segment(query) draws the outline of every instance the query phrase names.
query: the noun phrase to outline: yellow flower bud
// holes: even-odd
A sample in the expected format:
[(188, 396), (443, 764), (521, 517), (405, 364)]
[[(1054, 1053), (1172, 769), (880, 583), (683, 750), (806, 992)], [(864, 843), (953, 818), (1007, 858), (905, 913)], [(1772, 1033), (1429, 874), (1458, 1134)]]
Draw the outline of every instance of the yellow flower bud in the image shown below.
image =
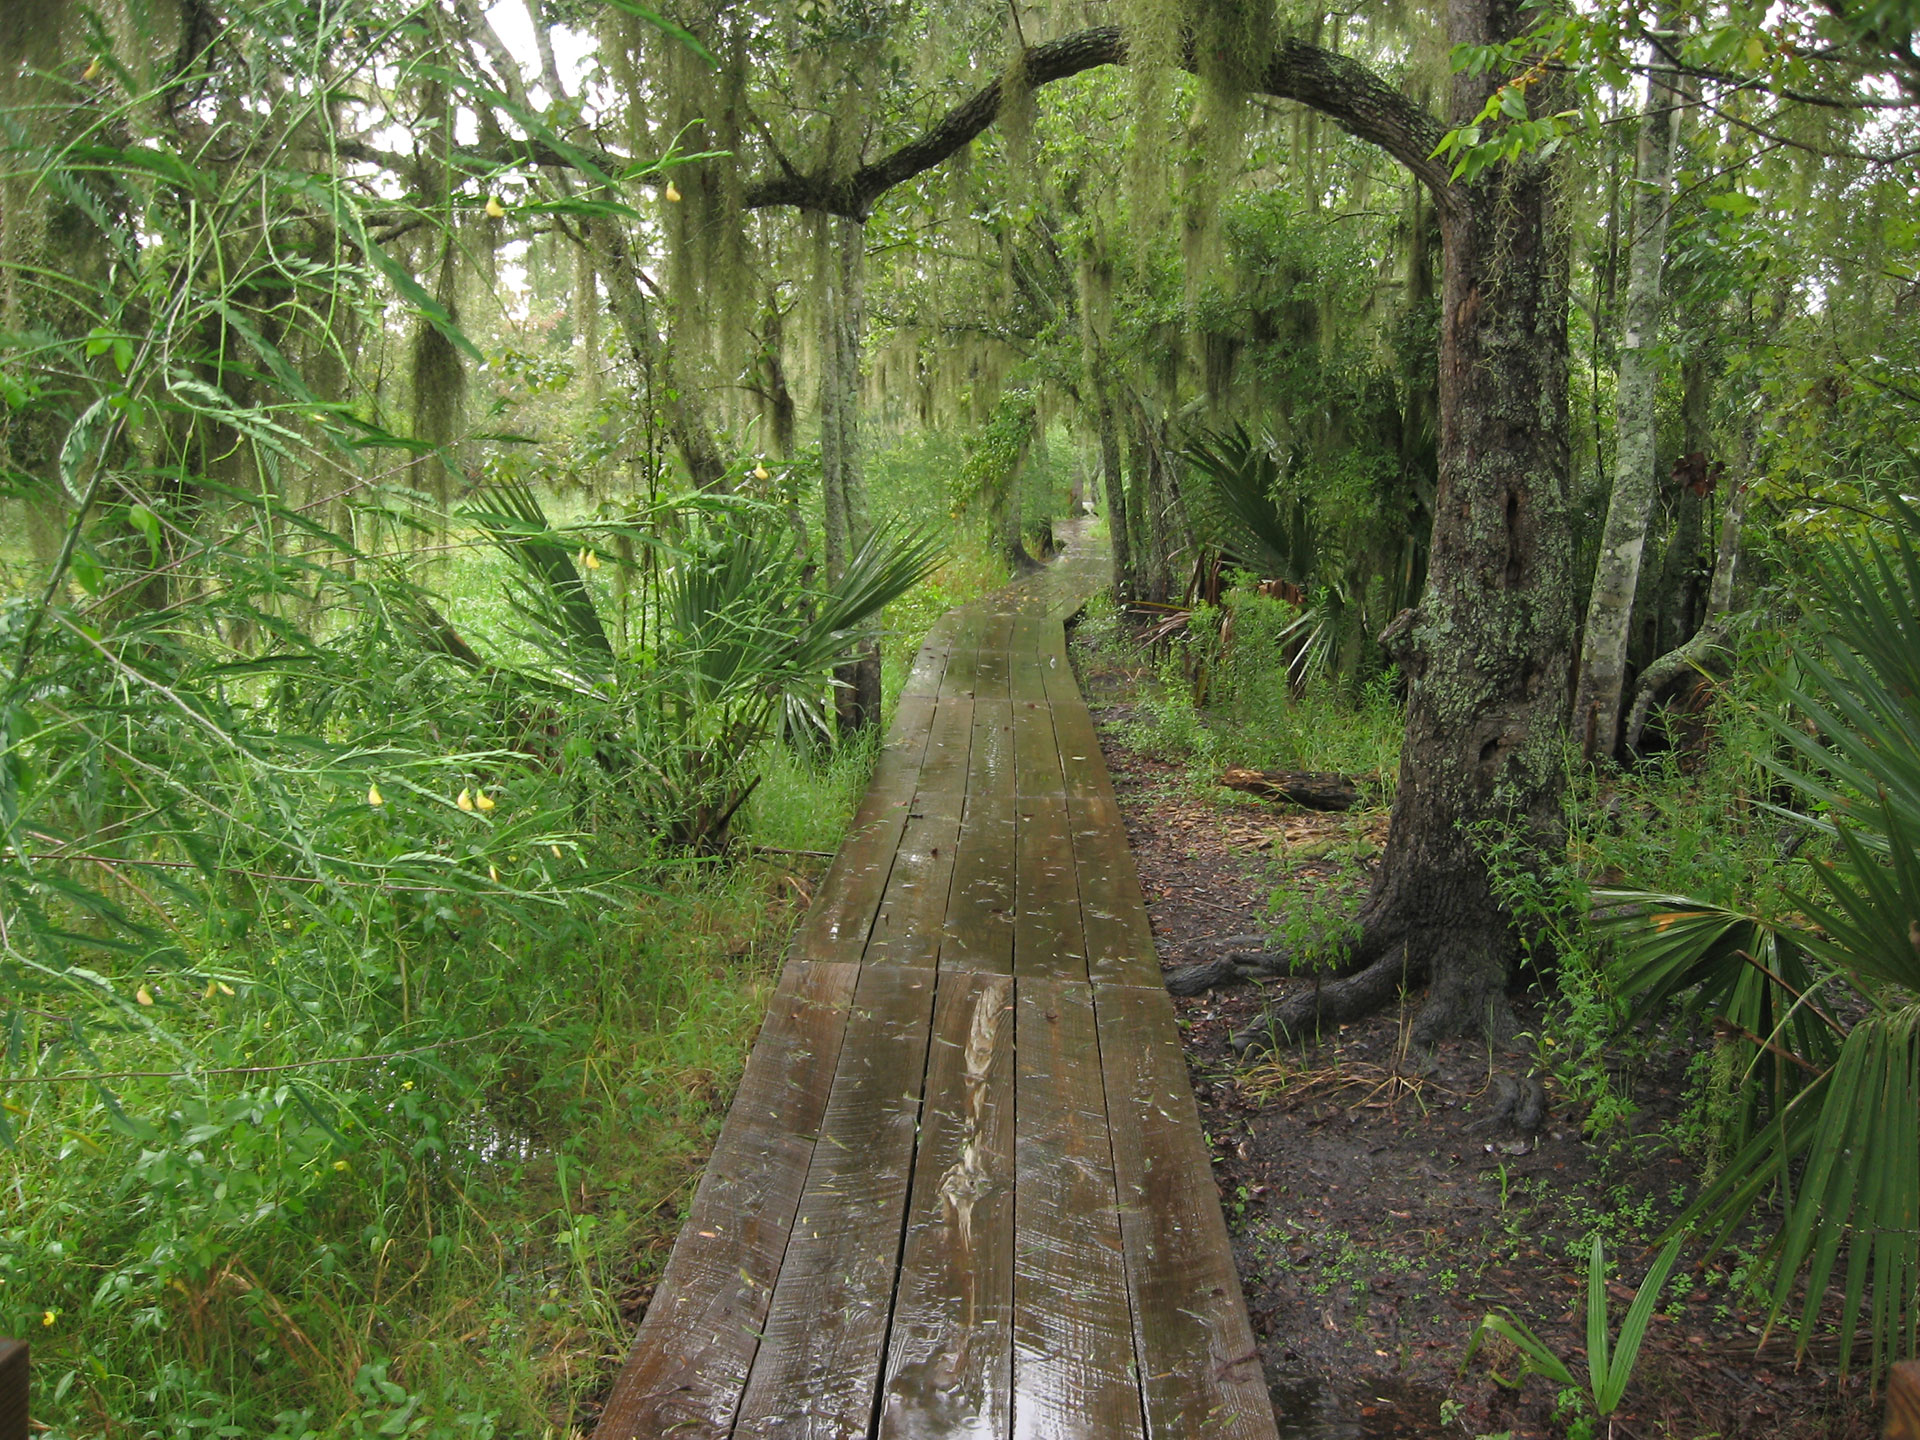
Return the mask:
[(485, 206), (485, 214), (492, 219), (502, 219), (508, 213), (497, 197), (489, 196)]
[(477, 809), (484, 813), (491, 813), (496, 807), (496, 803), (489, 795), (482, 791), (475, 796), (474, 803)]
[(215, 982), (210, 980), (202, 996), (203, 1000), (212, 1000), (218, 992)]
[(561, 849), (557, 844), (552, 844), (550, 849), (555, 859), (559, 859), (563, 858), (563, 853)]
[(384, 805), (384, 799), (377, 787), (377, 784), (370, 784), (367, 794), (367, 802), (370, 806), (379, 807)]
[(43, 1327), (50, 1327), (55, 1324), (58, 1316), (58, 1312), (52, 1309), (48, 1309), (43, 1312), (42, 1321)]
[(601, 562), (596, 553), (589, 549), (584, 552), (584, 559), (585, 567), (589, 570), (596, 570), (601, 568)]
[(218, 989), (222, 995), (229, 997), (235, 996), (235, 992), (232, 987), (224, 982), (216, 982)]
[(752, 474), (754, 479), (758, 481), (764, 482), (770, 478), (770, 474), (763, 463), (757, 464)]
[(469, 790), (463, 787), (456, 800), (457, 807), (464, 812), (471, 812), (475, 808)]
[(678, 203), (682, 198), (681, 192), (670, 179), (664, 191), (664, 198), (671, 203)]
[(100, 60), (96, 57), (90, 61), (83, 73), (83, 80), (90, 81), (95, 80), (101, 72), (102, 67)]
[(348, 1161), (344, 1159), (334, 1161), (332, 1167), (337, 1172), (346, 1172), (350, 1169), (350, 1165)]
[(499, 884), (499, 876), (496, 867), (490, 863), (489, 866), (489, 873), (490, 879), (494, 884)]

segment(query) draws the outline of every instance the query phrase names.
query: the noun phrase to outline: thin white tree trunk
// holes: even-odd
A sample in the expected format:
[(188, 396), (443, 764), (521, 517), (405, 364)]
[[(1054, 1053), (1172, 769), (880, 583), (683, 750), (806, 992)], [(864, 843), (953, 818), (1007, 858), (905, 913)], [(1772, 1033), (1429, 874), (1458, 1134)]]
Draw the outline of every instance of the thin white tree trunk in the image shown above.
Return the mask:
[[(1616, 752), (1633, 603), (1657, 487), (1655, 440), (1658, 373), (1655, 358), (1661, 312), (1661, 281), (1671, 196), (1673, 160), (1683, 100), (1674, 75), (1656, 52), (1642, 124), (1630, 221), (1629, 271), (1618, 373), (1614, 479), (1587, 615), (1573, 719), (1585, 757), (1610, 757)], [(1675, 7), (1663, 5), (1662, 31), (1671, 33)]]

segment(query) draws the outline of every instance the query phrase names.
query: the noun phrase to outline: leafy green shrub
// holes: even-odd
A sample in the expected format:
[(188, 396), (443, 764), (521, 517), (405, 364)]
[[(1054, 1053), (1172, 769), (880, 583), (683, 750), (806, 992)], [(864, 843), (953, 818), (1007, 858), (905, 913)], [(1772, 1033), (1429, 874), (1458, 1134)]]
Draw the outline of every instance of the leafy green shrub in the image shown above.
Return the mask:
[(1824, 546), (1813, 572), (1821, 577), (1814, 653), (1801, 655), (1801, 683), (1787, 693), (1803, 725), (1776, 717), (1771, 727), (1799, 764), (1769, 763), (1775, 776), (1811, 803), (1808, 823), (1833, 842), (1831, 854), (1811, 861), (1815, 892), (1785, 891), (1787, 906), (1739, 909), (1691, 896), (1621, 892), (1600, 897), (1616, 906), (1614, 984), (1640, 1011), (1693, 990), (1746, 1055), (1741, 1081), (1742, 1146), (1679, 1222), (1709, 1224), (1723, 1242), (1776, 1192), (1784, 1209), (1780, 1229), (1762, 1256), (1778, 1315), (1804, 1285), (1797, 1321), (1803, 1347), (1817, 1324), (1843, 1250), (1840, 1364), (1851, 1359), (1855, 1315), (1868, 1323), (1873, 1370), (1913, 1349), (1920, 1299), (1920, 971), (1920, 678), (1920, 514), (1890, 492), (1883, 532)]

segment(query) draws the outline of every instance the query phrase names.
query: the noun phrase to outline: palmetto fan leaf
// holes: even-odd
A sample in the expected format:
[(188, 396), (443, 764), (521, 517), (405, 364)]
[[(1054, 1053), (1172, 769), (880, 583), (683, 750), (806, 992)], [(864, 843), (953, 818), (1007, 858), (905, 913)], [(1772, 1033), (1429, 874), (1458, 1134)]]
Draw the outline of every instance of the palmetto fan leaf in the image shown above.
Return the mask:
[(1198, 498), (1196, 521), (1214, 543), (1247, 568), (1265, 577), (1283, 579), (1305, 587), (1314, 581), (1319, 549), (1306, 506), (1299, 501), (1283, 502), (1276, 497), (1282, 468), (1268, 446), (1256, 443), (1243, 426), (1237, 424), (1230, 430), (1203, 432), (1187, 444), (1184, 452), (1192, 468), (1207, 481)]
[[(1608, 895), (1606, 902), (1631, 901), (1632, 917), (1616, 926), (1615, 987), (1642, 1011), (1690, 986), (1753, 1048), (1744, 1091), (1748, 1123), (1737, 1152), (1678, 1224), (1705, 1223), (1724, 1241), (1771, 1195), (1779, 1195), (1784, 1217), (1767, 1252), (1775, 1316), (1795, 1310), (1803, 1347), (1838, 1275), (1841, 1286), (1841, 1364), (1853, 1358), (1855, 1325), (1865, 1320), (1875, 1374), (1891, 1359), (1914, 1355), (1920, 1336), (1920, 917), (1920, 556), (1913, 543), (1920, 515), (1898, 495), (1884, 495), (1894, 521), (1890, 540), (1830, 546), (1822, 555), (1821, 655), (1800, 657), (1806, 681), (1788, 696), (1812, 727), (1776, 721), (1776, 733), (1800, 763), (1771, 768), (1808, 798), (1836, 853), (1813, 864), (1818, 895), (1787, 895), (1800, 914), (1774, 923), (1678, 897)], [(1851, 1005), (1827, 1006), (1824, 994), (1850, 992)]]
[[(632, 789), (671, 843), (702, 850), (722, 843), (729, 820), (755, 784), (749, 761), (780, 719), (788, 731), (823, 737), (831, 672), (888, 605), (930, 573), (944, 553), (939, 542), (926, 533), (874, 537), (861, 547), (837, 582), (817, 586), (779, 511), (745, 500), (719, 507), (699, 496), (680, 507), (670, 565), (657, 595), (653, 647), (644, 654), (620, 655), (575, 559), (579, 543), (556, 533), (532, 491), (516, 486), (490, 490), (487, 505), (466, 512), (514, 563), (521, 583), (513, 604), (533, 628), (525, 637), (543, 651), (578, 691), (595, 694), (621, 718), (603, 717), (595, 732), (594, 754)], [(638, 678), (635, 667), (646, 677), (626, 696), (622, 683)]]
[(557, 649), (575, 669), (592, 678), (602, 678), (614, 663), (614, 647), (572, 553), (555, 531), (533, 490), (520, 484), (500, 484), (485, 491), (486, 504), (469, 507), (464, 512), (517, 567), (525, 584), (512, 601), (517, 612), (536, 626), (550, 649)]
[[(1288, 581), (1304, 591), (1312, 588), (1322, 568), (1321, 547), (1307, 506), (1298, 499), (1282, 500), (1277, 493), (1282, 470), (1269, 445), (1256, 442), (1240, 424), (1231, 429), (1200, 433), (1183, 451), (1193, 469), (1206, 483), (1195, 488), (1191, 505), (1198, 530), (1224, 553), (1261, 577)], [(1332, 666), (1339, 596), (1336, 591), (1303, 608), (1298, 617), (1277, 637), (1288, 658), (1288, 678), (1296, 691)]]

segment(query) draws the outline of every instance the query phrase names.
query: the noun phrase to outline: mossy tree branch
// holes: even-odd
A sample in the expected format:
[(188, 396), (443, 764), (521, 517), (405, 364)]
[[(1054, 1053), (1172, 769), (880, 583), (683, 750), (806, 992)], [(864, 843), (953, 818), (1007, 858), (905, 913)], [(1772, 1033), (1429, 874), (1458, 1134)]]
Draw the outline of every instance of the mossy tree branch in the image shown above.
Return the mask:
[[(1256, 86), (1268, 95), (1300, 101), (1325, 114), (1357, 138), (1379, 146), (1430, 187), (1444, 208), (1452, 204), (1453, 186), (1445, 163), (1432, 157), (1446, 130), (1439, 120), (1358, 61), (1301, 40), (1281, 41)], [(1003, 82), (998, 77), (952, 108), (923, 134), (848, 175), (782, 173), (752, 180), (744, 188), (743, 202), (749, 209), (787, 205), (865, 220), (886, 193), (899, 184), (937, 166), (970, 144), (996, 121), (1003, 105)], [(1108, 65), (1128, 63), (1127, 43), (1119, 26), (1094, 27), (1033, 48), (1026, 52), (1026, 81), (1029, 90)]]

